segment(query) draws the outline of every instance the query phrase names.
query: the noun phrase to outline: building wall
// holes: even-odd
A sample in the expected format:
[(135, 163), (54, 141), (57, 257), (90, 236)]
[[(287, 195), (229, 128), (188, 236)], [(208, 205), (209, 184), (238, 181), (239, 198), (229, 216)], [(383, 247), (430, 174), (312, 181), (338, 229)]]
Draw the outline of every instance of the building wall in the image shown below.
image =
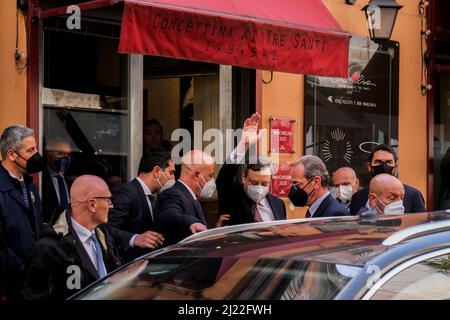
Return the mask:
[[(418, 1), (398, 0), (397, 2), (404, 6), (399, 12), (391, 39), (400, 42), (399, 117), (399, 177), (402, 182), (418, 188), (426, 199), (427, 167), (426, 97), (421, 95), (420, 89), (421, 81), (420, 23), (420, 19), (418, 11)], [(269, 117), (273, 115), (294, 117), (298, 120), (299, 124), (303, 124), (303, 76), (281, 73), (274, 73), (273, 82), (267, 85), (262, 84), (262, 105), (263, 127), (269, 128)], [(368, 36), (364, 13), (360, 10), (369, 2), (360, 0), (354, 5), (347, 5), (344, 0), (323, 0), (323, 2), (344, 30), (352, 34)], [(303, 153), (303, 131), (298, 129), (298, 147), (295, 154), (281, 158), (280, 161), (296, 161)], [(301, 217), (305, 210), (298, 210), (289, 213), (289, 217)], [(263, 78), (267, 81), (270, 77), (270, 72), (263, 72)]]
[[(26, 124), (26, 70), (26, 66), (24, 69), (22, 61), (17, 69), (14, 58), (16, 38), (16, 0), (2, 0), (0, 3), (0, 133), (6, 127), (12, 124)], [(22, 14), (19, 14), (19, 52), (26, 52), (25, 29), (24, 18)]]
[[(420, 18), (418, 14), (418, 1), (404, 0), (397, 1), (404, 6), (399, 12), (392, 39), (400, 42), (399, 122), (399, 176), (402, 181), (418, 188), (426, 196), (427, 160), (427, 153), (426, 98), (420, 94), (421, 69), (420, 32)], [(0, 5), (0, 130), (14, 123), (26, 124), (26, 68), (18, 71), (14, 59), (14, 54), (16, 34), (16, 0), (1, 0)], [(298, 120), (297, 127), (297, 138), (294, 154), (281, 157), (281, 161), (296, 161), (303, 153), (303, 134), (302, 130), (303, 116), (303, 76), (283, 73), (274, 73), (273, 81), (269, 84), (261, 84), (262, 116), (263, 127), (269, 128), (269, 117), (273, 115), (294, 117)], [(347, 32), (364, 36), (368, 35), (365, 18), (361, 9), (369, 0), (359, 0), (354, 6), (346, 5), (344, 0), (322, 0), (342, 27)], [(24, 16), (19, 15), (19, 49), (22, 53), (26, 51)], [(304, 211), (298, 210), (288, 215), (292, 217), (301, 216)], [(262, 72), (262, 76), (267, 81), (270, 77), (270, 72)]]

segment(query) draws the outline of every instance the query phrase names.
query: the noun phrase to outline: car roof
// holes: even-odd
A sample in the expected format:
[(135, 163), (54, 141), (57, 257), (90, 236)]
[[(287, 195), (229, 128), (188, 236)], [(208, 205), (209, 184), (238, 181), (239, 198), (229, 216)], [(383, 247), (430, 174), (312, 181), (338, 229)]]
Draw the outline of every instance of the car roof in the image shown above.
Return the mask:
[(341, 217), (322, 219), (303, 219), (280, 221), (268, 223), (255, 223), (230, 227), (214, 229), (193, 236), (176, 245), (164, 249), (148, 257), (156, 255), (160, 258), (179, 257), (213, 257), (276, 259), (285, 259), (362, 266), (374, 258), (389, 250), (397, 244), (415, 237), (419, 237), (444, 229), (450, 230), (450, 211), (409, 214), (398, 216), (374, 216), (370, 218), (346, 217)]

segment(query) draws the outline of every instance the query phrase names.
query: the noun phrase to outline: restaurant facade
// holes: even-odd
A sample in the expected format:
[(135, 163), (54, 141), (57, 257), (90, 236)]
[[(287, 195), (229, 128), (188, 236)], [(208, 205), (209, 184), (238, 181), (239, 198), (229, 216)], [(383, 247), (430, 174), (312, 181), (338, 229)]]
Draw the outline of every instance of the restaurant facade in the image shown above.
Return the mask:
[[(354, 167), (364, 186), (369, 180), (366, 165), (368, 153), (377, 143), (389, 144), (398, 151), (400, 180), (421, 190), (429, 209), (445, 206), (445, 185), (441, 178), (441, 166), (450, 142), (445, 131), (447, 110), (450, 106), (449, 83), (446, 77), (446, 43), (445, 25), (430, 24), (430, 12), (439, 12), (439, 0), (426, 7), (418, 1), (397, 1), (401, 5), (390, 40), (381, 45), (370, 40), (363, 8), (369, 1), (322, 0), (294, 1), (251, 1), (237, 8), (225, 0), (220, 7), (214, 2), (207, 5), (201, 1), (136, 1), (130, 0), (62, 1), (40, 0), (25, 1), (5, 0), (0, 3), (0, 131), (10, 124), (21, 123), (31, 127), (38, 133), (40, 149), (45, 150), (45, 143), (53, 138), (66, 138), (72, 145), (74, 167), (81, 168), (87, 163), (112, 186), (133, 178), (146, 143), (144, 124), (159, 122), (164, 140), (174, 147), (178, 141), (171, 141), (173, 130), (184, 128), (194, 137), (214, 127), (224, 133), (228, 129), (241, 127), (244, 120), (256, 110), (262, 115), (261, 126), (268, 130), (269, 156), (278, 155), (272, 191), (285, 199), (289, 181), (289, 164), (304, 154), (315, 154), (322, 158), (331, 173), (340, 166)], [(441, 32), (443, 39), (434, 51), (434, 34), (425, 31), (433, 26)], [(216, 200), (202, 202), (208, 212), (216, 213)], [(302, 217), (304, 210), (288, 210), (288, 217)], [(206, 147), (210, 141), (204, 138), (200, 147)], [(246, 11), (255, 16), (244, 18)], [(217, 216), (210, 214), (211, 223)]]

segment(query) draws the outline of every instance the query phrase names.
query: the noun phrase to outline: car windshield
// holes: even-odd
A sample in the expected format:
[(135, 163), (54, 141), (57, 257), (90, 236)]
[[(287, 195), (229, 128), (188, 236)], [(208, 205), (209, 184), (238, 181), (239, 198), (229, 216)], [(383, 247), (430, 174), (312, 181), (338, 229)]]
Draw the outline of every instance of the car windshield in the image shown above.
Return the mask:
[(135, 261), (84, 292), (76, 299), (101, 300), (116, 300), (183, 299), (187, 300), (196, 299), (208, 299), (221, 300), (225, 299), (244, 300), (279, 299), (283, 300), (300, 299), (332, 299), (347, 284), (349, 280), (360, 272), (361, 267), (318, 262), (253, 258), (221, 257), (156, 257)]

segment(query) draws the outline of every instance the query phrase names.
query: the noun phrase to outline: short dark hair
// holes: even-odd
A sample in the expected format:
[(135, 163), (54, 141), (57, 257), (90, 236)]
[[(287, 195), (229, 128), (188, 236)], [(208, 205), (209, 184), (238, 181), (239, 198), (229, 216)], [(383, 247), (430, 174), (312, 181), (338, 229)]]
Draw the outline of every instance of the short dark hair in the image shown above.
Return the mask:
[[(257, 161), (252, 161), (244, 166), (244, 177), (247, 177), (248, 171), (250, 170), (259, 172), (267, 168), (271, 169), (271, 161), (264, 157), (259, 157), (255, 160)], [(272, 169), (271, 172), (272, 174)]]
[(140, 161), (138, 170), (138, 174), (143, 173), (149, 173), (157, 166), (164, 170), (169, 166), (169, 162), (171, 159), (171, 154), (168, 152), (160, 148), (152, 148), (145, 151)]
[(393, 148), (390, 147), (384, 144), (380, 144), (375, 147), (369, 155), (368, 161), (370, 165), (371, 161), (372, 162), (374, 155), (377, 151), (385, 151), (390, 153), (394, 156), (394, 160), (396, 164), (397, 162), (397, 156)]
[(144, 120), (143, 127), (144, 129), (146, 126), (153, 125), (153, 124), (158, 126), (160, 129), (161, 133), (163, 133), (163, 128), (160, 122), (157, 120), (153, 118), (145, 121)]

